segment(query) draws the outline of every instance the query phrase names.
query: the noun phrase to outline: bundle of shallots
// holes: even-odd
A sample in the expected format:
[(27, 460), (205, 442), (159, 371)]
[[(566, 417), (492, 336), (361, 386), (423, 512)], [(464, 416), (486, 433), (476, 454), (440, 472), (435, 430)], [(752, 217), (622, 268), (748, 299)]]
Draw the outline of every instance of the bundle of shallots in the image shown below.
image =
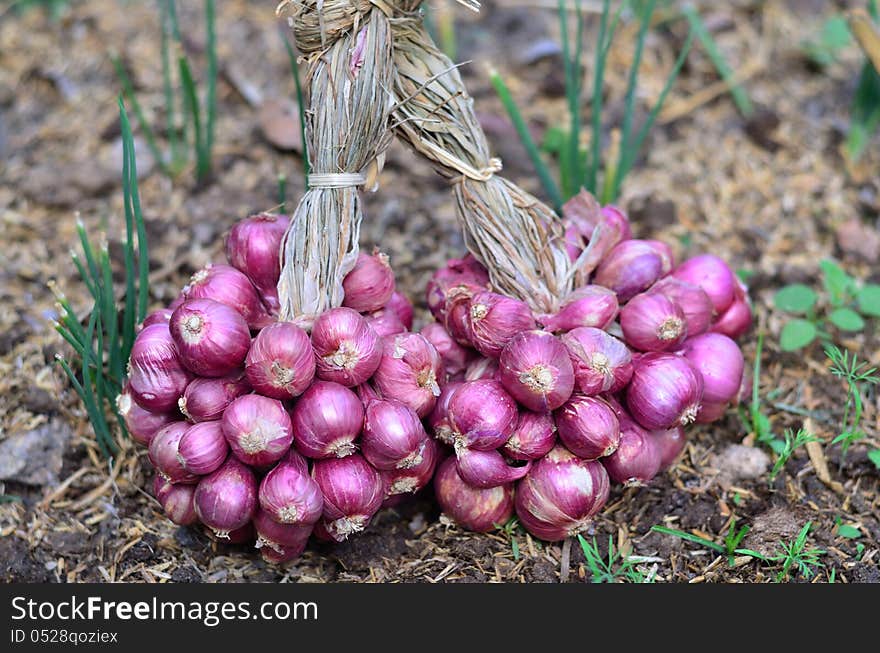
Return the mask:
[(314, 321), (310, 334), (294, 323), (277, 321), (279, 247), (290, 220), (282, 215), (259, 214), (235, 224), (226, 241), (227, 264), (210, 264), (196, 273), (171, 306), (148, 315), (133, 345), (127, 386), (119, 399), (119, 409), (134, 440), (146, 447), (155, 470), (154, 494), (171, 520), (179, 524), (203, 523), (219, 538), (235, 543), (255, 539), (265, 560), (278, 562), (298, 557), (313, 530), (318, 537), (339, 541), (363, 529), (383, 504), (428, 485), (434, 470), (439, 445), (429, 438), (420, 418), (433, 410), (445, 372), (439, 355), (423, 336), (409, 332), (414, 312), (408, 300), (395, 289), (394, 276), (384, 253), (359, 254), (355, 267), (344, 277), (344, 305), (324, 311)]
[(670, 247), (660, 241), (632, 239), (627, 217), (615, 206), (600, 207), (586, 191), (565, 205), (565, 244), (580, 283), (550, 313), (538, 313), (525, 300), (493, 291), (486, 269), (470, 256), (451, 261), (431, 278), (426, 299), (436, 320), (421, 331), (443, 357), (449, 380), (429, 420), (435, 439), (452, 448), (453, 455), (440, 465), (434, 488), (444, 511), (463, 526), (480, 531), (504, 522), (515, 512), (529, 533), (546, 540), (560, 540), (581, 532), (606, 502), (612, 481), (628, 486), (645, 484), (673, 463), (685, 447), (685, 427), (717, 420), (741, 395), (744, 361), (735, 339), (751, 327), (751, 312), (746, 290), (723, 261), (712, 255), (697, 256), (675, 265)]

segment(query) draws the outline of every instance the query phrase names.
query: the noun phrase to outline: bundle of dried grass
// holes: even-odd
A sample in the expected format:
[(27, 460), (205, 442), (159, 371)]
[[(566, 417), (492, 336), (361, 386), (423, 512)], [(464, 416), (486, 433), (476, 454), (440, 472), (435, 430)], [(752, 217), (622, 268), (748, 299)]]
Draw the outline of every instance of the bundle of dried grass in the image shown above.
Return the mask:
[[(307, 137), (312, 158), (312, 187), (301, 201), (284, 244), (282, 277), (279, 286), (283, 319), (309, 324), (317, 314), (342, 302), (341, 280), (356, 258), (358, 229), (362, 217), (355, 183), (368, 165), (376, 172), (389, 141), (388, 91), (394, 94), (393, 121), (396, 134), (452, 182), (458, 214), (469, 250), (487, 267), (495, 290), (524, 300), (539, 312), (553, 312), (572, 287), (573, 269), (566, 252), (558, 218), (549, 207), (498, 174), (502, 161), (493, 157), (457, 68), (436, 46), (422, 23), (421, 0), (284, 0), (278, 10), (289, 9), (298, 48), (310, 59)], [(475, 0), (456, 0), (470, 9), (480, 9)]]
[(538, 312), (553, 312), (571, 287), (570, 263), (564, 247), (562, 230), (555, 212), (536, 198), (496, 174), (501, 168), (500, 160), (491, 156), (487, 139), (475, 115), (472, 101), (454, 64), (436, 46), (419, 18), (406, 21), (397, 21), (394, 27), (395, 94), (397, 102), (394, 114), (396, 131), (414, 151), (427, 158), (440, 173), (452, 181), (460, 221), (468, 248), (488, 268), (493, 286), (500, 292), (522, 299)]
[(342, 281), (357, 259), (359, 231), (363, 216), (359, 187), (373, 187), (391, 136), (389, 128), (393, 71), (389, 17), (394, 11), (379, 0), (324, 2), (320, 0), (299, 0), (279, 5), (279, 12), (289, 6), (297, 46), (309, 64), (307, 91), (307, 136), (310, 164), (309, 189), (300, 201), (282, 246), (282, 269), (279, 284), (280, 318), (309, 327), (316, 316), (328, 309), (341, 305), (343, 297)]

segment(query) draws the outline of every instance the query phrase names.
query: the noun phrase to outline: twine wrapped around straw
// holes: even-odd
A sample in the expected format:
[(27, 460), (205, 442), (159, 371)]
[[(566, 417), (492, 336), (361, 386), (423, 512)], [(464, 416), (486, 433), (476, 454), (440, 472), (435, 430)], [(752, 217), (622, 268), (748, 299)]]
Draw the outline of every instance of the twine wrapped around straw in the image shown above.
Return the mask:
[(308, 328), (318, 314), (343, 303), (342, 281), (357, 259), (360, 225), (364, 216), (358, 187), (373, 185), (392, 137), (389, 131), (393, 69), (389, 18), (393, 8), (380, 0), (337, 1), (299, 0), (292, 4), (291, 18), (297, 46), (309, 62), (307, 97), (307, 137), (311, 171), (308, 190), (300, 201), (282, 245), (282, 269), (279, 284), (280, 320), (296, 322)]

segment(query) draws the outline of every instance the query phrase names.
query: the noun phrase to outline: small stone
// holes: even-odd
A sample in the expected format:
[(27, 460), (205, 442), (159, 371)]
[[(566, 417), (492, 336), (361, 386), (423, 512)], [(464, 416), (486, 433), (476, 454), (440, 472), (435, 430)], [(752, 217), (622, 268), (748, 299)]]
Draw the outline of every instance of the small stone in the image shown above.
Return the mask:
[(880, 258), (880, 231), (866, 224), (860, 218), (853, 218), (837, 226), (836, 232), (837, 243), (845, 254), (853, 255), (861, 258), (870, 263), (876, 263)]
[(757, 479), (766, 474), (770, 464), (770, 459), (767, 453), (758, 448), (735, 444), (727, 447), (723, 452), (714, 456), (711, 463), (718, 473), (716, 480), (723, 487), (728, 487), (739, 481)]
[(0, 443), (0, 480), (17, 482), (38, 486), (57, 483), (59, 474), (62, 468), (64, 451), (72, 435), (70, 427), (61, 420), (53, 420), (34, 429), (12, 435)]

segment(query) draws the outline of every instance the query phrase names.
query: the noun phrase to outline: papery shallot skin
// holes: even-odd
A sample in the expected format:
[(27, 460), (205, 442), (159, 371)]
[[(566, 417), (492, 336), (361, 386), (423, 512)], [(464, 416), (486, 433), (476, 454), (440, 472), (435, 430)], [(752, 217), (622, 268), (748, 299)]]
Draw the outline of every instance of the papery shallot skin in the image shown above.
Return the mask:
[(333, 457), (343, 457), (355, 452), (357, 448), (355, 441), (361, 433), (364, 421), (364, 406), (356, 394), (350, 389), (340, 384), (326, 381), (317, 381), (297, 400), (290, 412), (294, 436), (294, 445), (299, 453), (313, 459)]
[(629, 383), (633, 370), (632, 354), (625, 344), (613, 336), (600, 329), (589, 327), (580, 327), (562, 335), (561, 340), (567, 347), (573, 367), (576, 387), (582, 394), (591, 395), (618, 392)]
[(174, 484), (157, 474), (154, 478), (153, 489), (154, 496), (162, 506), (166, 516), (175, 524), (183, 526), (195, 524), (199, 520), (194, 509), (193, 500), (195, 489), (195, 485)]
[(517, 405), (499, 382), (492, 380), (479, 380), (462, 383), (450, 399), (448, 417), (454, 433), (453, 437), (456, 447), (464, 446), (483, 451), (499, 448), (509, 439), (515, 429), (518, 417)]
[(552, 411), (564, 403), (572, 394), (575, 382), (574, 371), (567, 348), (559, 339), (547, 332), (535, 330), (519, 332), (505, 347), (499, 360), (499, 379), (507, 391), (521, 404), (529, 410), (538, 411)]
[(234, 541), (231, 533), (248, 525), (257, 508), (257, 481), (251, 469), (231, 455), (222, 466), (212, 473), (201, 478), (196, 488), (194, 499), (195, 510), (201, 522), (213, 530), (218, 538)]
[(370, 254), (360, 252), (354, 267), (343, 279), (344, 298), (343, 305), (359, 312), (367, 312), (376, 311), (382, 308), (390, 301), (395, 289), (395, 279), (389, 263), (389, 259), (387, 255), (377, 252)]
[(503, 451), (507, 456), (516, 460), (536, 460), (547, 454), (555, 446), (557, 434), (557, 428), (551, 415), (547, 413), (539, 413), (523, 410), (520, 414), (515, 430), (503, 447)]
[(289, 450), (293, 440), (291, 419), (280, 401), (251, 393), (238, 398), (231, 403), (224, 412), (222, 420), (222, 429), (234, 456), (244, 463), (258, 468), (270, 465), (281, 459)]
[(546, 456), (533, 465), (528, 475), (517, 485), (515, 501), (517, 517), (529, 532), (539, 538), (548, 541), (557, 541), (576, 535), (586, 529), (592, 519), (606, 503), (610, 489), (609, 476), (600, 462), (582, 460), (561, 446), (557, 446)]
[(444, 514), (465, 528), (478, 532), (487, 532), (504, 525), (513, 514), (514, 508), (513, 496), (514, 492), (512, 484), (486, 489), (475, 488), (467, 484), (458, 474), (455, 456), (451, 456), (440, 463), (434, 478), (434, 486), (435, 494)]
[(586, 460), (594, 460), (610, 455), (617, 449), (620, 439), (620, 424), (615, 412), (606, 402), (599, 398), (576, 394), (553, 414), (561, 441), (571, 452)]
[(178, 417), (171, 413), (154, 413), (139, 406), (133, 398), (133, 396), (127, 385), (116, 399), (117, 410), (124, 421), (127, 431), (134, 441), (142, 445), (147, 446), (158, 431), (171, 422), (177, 421)]
[(271, 313), (277, 314), (279, 307), (277, 288), (280, 275), (280, 248), (285, 233), (290, 223), (289, 216), (267, 213), (261, 213), (247, 218), (235, 224), (226, 239), (226, 254), (229, 264), (247, 275), (261, 295), (262, 300)]
[(169, 325), (170, 331), (176, 345), (181, 361), (187, 369), (200, 376), (219, 377), (227, 375), (242, 366), (251, 343), (250, 332), (245, 319), (234, 309), (211, 299), (188, 299), (173, 312)]
[(620, 443), (616, 450), (610, 455), (601, 460), (611, 479), (626, 486), (637, 486), (644, 485), (651, 481), (661, 468), (661, 459), (660, 452), (650, 434), (631, 420), (624, 419), (621, 425)]
[(358, 453), (344, 458), (327, 459), (316, 461), (312, 469), (312, 476), (321, 488), (324, 497), (323, 524), (328, 534), (335, 540), (340, 542), (346, 539), (352, 534), (363, 530), (380, 507), (385, 495), (384, 483), (378, 471), (373, 467)]
[(319, 379), (338, 383), (347, 387), (353, 387), (365, 382), (374, 374), (382, 359), (382, 341), (365, 318), (351, 308), (342, 307), (327, 310), (315, 319), (312, 329), (311, 338), (316, 357), (316, 375)]
[(316, 482), (309, 476), (307, 472), (294, 463), (282, 461), (266, 474), (259, 486), (258, 497), (262, 510), (275, 521), (282, 524), (312, 525), (321, 517), (323, 509), (323, 496)]
[(261, 330), (253, 340), (245, 360), (245, 372), (249, 383), (258, 393), (271, 398), (285, 400), (297, 397), (309, 387), (315, 375), (316, 365), (314, 352), (308, 334), (302, 329), (291, 323), (277, 322)]
[(134, 401), (145, 410), (156, 413), (162, 413), (176, 410), (178, 400), (183, 393), (191, 378), (191, 373), (182, 365), (177, 347), (171, 335), (168, 324), (164, 323), (157, 323), (144, 328), (136, 337), (132, 348), (128, 368), (128, 387)]
[(384, 341), (380, 361), (372, 380), (378, 390), (384, 397), (397, 400), (413, 409), (421, 417), (426, 417), (434, 407), (437, 398), (441, 393), (441, 384), (444, 380), (445, 373), (440, 355), (430, 342), (423, 335), (412, 333), (395, 335)]

